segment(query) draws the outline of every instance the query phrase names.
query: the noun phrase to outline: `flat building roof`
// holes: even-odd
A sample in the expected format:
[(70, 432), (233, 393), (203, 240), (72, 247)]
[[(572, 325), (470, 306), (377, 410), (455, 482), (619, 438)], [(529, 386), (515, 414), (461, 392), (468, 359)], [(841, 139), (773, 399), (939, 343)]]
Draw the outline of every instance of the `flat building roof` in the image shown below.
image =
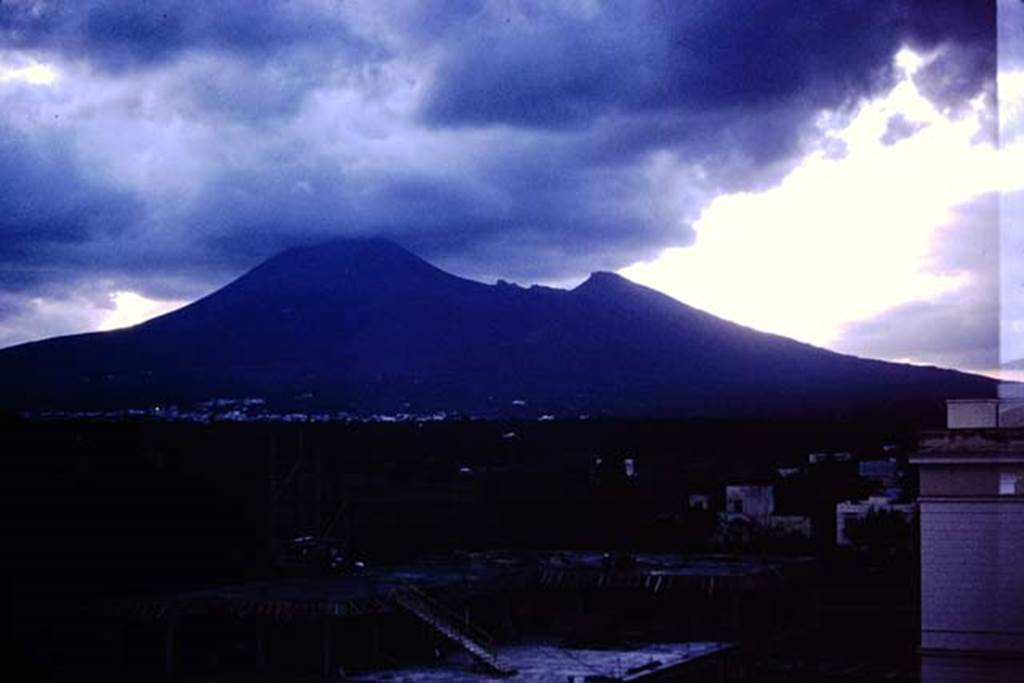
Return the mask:
[[(502, 679), (512, 681), (557, 681), (582, 680), (588, 677), (602, 677), (622, 681), (640, 681), (649, 676), (662, 675), (673, 669), (680, 669), (702, 660), (726, 653), (736, 647), (730, 642), (696, 641), (692, 642), (641, 645), (633, 648), (589, 649), (571, 649), (545, 643), (530, 643), (496, 647), (496, 654), (503, 664), (516, 670), (517, 674)], [(416, 680), (428, 683), (471, 683), (494, 680), (493, 674), (476, 671), (467, 663), (453, 661), (437, 665), (377, 671), (352, 677), (356, 681), (383, 682)]]

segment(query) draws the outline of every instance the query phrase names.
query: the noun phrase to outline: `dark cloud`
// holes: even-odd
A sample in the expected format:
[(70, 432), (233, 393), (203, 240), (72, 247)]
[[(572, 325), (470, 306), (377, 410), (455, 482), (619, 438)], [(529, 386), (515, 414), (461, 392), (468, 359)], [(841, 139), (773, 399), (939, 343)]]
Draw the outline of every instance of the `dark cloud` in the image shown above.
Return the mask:
[(909, 303), (895, 308), (870, 321), (853, 326), (836, 346), (838, 350), (860, 355), (898, 360), (906, 358), (921, 363), (980, 371), (990, 371), (999, 367), (999, 348), (998, 339), (999, 309), (994, 290), (986, 290), (975, 285), (965, 291), (943, 296), (936, 300)]
[[(945, 50), (918, 72), (914, 77), (914, 82), (923, 94), (941, 105), (943, 109), (955, 111), (962, 108), (973, 97), (982, 93), (995, 74), (995, 52), (993, 43), (964, 45), (954, 44), (946, 46)], [(983, 82), (979, 80), (979, 73), (989, 77)]]
[[(568, 279), (596, 269), (614, 269), (694, 239), (690, 225), (716, 193), (764, 189), (778, 181), (806, 149), (823, 145), (814, 119), (824, 109), (847, 111), (893, 81), (892, 56), (902, 44), (946, 50), (945, 65), (920, 74), (921, 87), (942, 103), (960, 104), (992, 80), (993, 18), (986, 2), (899, 0), (624, 2), (593, 3), (515, 2), (406, 3), (321, 0), (230, 0), (219, 2), (100, 0), (6, 0), (0, 4), (0, 49), (56, 64), (69, 74), (54, 93), (0, 93), (0, 126), (17, 118), (23, 132), (0, 131), (0, 292), (67, 294), (67, 290), (99, 279), (154, 296), (191, 297), (286, 247), (339, 235), (384, 234), (460, 273), (487, 278)], [(59, 126), (46, 123), (57, 110), (64, 118)]]
[(564, 10), (548, 3), (500, 6), (476, 15), (444, 53), (424, 105), (423, 119), (436, 125), (507, 124), (521, 126), (561, 127), (576, 125), (615, 112), (641, 110), (731, 111), (797, 99), (808, 109), (837, 106), (890, 81), (892, 56), (903, 43), (925, 48), (948, 44), (955, 48), (956, 72), (942, 71), (948, 82), (940, 82), (936, 73), (927, 78), (936, 97), (961, 99), (966, 92), (976, 92), (994, 73), (993, 49), (995, 36), (994, 3), (951, 0), (942, 2), (917, 0), (866, 3), (842, 0), (808, 3), (756, 0), (729, 2), (707, 1), (684, 3), (606, 3), (598, 16)]
[(193, 227), (190, 249), (207, 254), (230, 254), (239, 268), (299, 242), (314, 242), (340, 235), (385, 235), (427, 258), (440, 260), (462, 272), (488, 278), (500, 276), (533, 279), (571, 276), (598, 267), (610, 267), (652, 255), (660, 246), (684, 244), (693, 234), (652, 202), (637, 202), (646, 189), (641, 169), (630, 165), (588, 165), (575, 162), (576, 143), (562, 144), (541, 139), (520, 143), (518, 149), (489, 149), (457, 171), (387, 169), (374, 172), (356, 172), (325, 161), (315, 162), (312, 150), (291, 147), (284, 158), (276, 148), (264, 163), (216, 177), (170, 220)]
[(985, 0), (905, 0), (898, 4), (902, 6), (912, 45), (916, 47), (928, 48), (951, 41), (964, 44), (979, 44), (992, 40), (996, 19), (996, 3)]
[(13, 48), (55, 51), (77, 58), (84, 58), (105, 69), (118, 70), (161, 63), (194, 49), (220, 51), (262, 60), (272, 57), (282, 50), (309, 45), (345, 53), (352, 57), (370, 55), (379, 50), (378, 46), (357, 35), (350, 29), (336, 2), (291, 2), (287, 0), (223, 0), (197, 3), (184, 0), (149, 0), (145, 2), (130, 0), (9, 0), (0, 5), (0, 43)]
[(58, 136), (43, 136), (36, 138), (10, 130), (0, 129), (0, 176), (3, 186), (0, 196), (0, 281), (5, 289), (21, 289), (37, 285), (39, 281), (59, 275), (62, 265), (56, 257), (60, 254), (73, 254), (94, 241), (116, 239), (127, 227), (136, 223), (142, 217), (142, 206), (133, 195), (113, 187), (84, 169), (68, 141)]

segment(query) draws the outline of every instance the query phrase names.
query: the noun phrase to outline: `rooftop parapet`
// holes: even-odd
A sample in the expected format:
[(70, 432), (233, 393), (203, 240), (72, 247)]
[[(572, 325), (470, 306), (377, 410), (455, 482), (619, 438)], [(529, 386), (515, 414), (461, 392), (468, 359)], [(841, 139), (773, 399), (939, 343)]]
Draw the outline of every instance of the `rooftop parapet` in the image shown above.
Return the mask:
[(951, 430), (982, 429), (1024, 428), (1024, 385), (1017, 383), (1004, 383), (999, 386), (999, 398), (989, 399), (952, 399), (947, 401), (947, 428)]
[(983, 463), (988, 462), (1024, 462), (1024, 428), (965, 428), (921, 432), (918, 442), (918, 446), (910, 461), (914, 464), (921, 464), (935, 460)]

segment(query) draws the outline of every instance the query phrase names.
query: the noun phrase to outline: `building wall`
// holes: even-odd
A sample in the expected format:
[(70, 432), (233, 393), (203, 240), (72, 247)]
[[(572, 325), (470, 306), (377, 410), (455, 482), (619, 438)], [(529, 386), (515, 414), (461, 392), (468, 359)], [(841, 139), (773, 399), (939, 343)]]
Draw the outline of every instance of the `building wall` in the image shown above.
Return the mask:
[(986, 501), (920, 501), (922, 639), (922, 649), (1024, 652), (1024, 497), (1008, 497)]
[(999, 467), (989, 464), (968, 466), (959, 464), (931, 465), (921, 468), (919, 483), (921, 497), (991, 497), (998, 495)]
[(772, 486), (726, 486), (726, 514), (741, 514), (756, 518), (766, 517), (774, 513), (774, 491)]
[(998, 426), (998, 419), (999, 401), (992, 399), (977, 399), (975, 400), (953, 400), (947, 401), (947, 424), (949, 429), (988, 428), (994, 428)]
[(1024, 477), (1024, 464), (1014, 463), (999, 464), (987, 463), (980, 465), (930, 465), (921, 468), (919, 484), (921, 497), (992, 497), (1000, 495), (1000, 480), (1008, 475)]

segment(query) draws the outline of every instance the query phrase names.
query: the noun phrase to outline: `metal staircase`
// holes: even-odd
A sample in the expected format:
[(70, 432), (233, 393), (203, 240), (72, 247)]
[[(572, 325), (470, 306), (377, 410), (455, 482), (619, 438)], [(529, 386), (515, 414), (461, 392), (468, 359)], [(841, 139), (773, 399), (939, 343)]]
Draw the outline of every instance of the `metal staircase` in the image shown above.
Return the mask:
[(462, 648), (493, 673), (502, 676), (514, 676), (517, 672), (501, 663), (493, 650), (493, 641), (485, 632), (463, 620), (455, 613), (417, 587), (405, 583), (390, 594), (394, 602)]

